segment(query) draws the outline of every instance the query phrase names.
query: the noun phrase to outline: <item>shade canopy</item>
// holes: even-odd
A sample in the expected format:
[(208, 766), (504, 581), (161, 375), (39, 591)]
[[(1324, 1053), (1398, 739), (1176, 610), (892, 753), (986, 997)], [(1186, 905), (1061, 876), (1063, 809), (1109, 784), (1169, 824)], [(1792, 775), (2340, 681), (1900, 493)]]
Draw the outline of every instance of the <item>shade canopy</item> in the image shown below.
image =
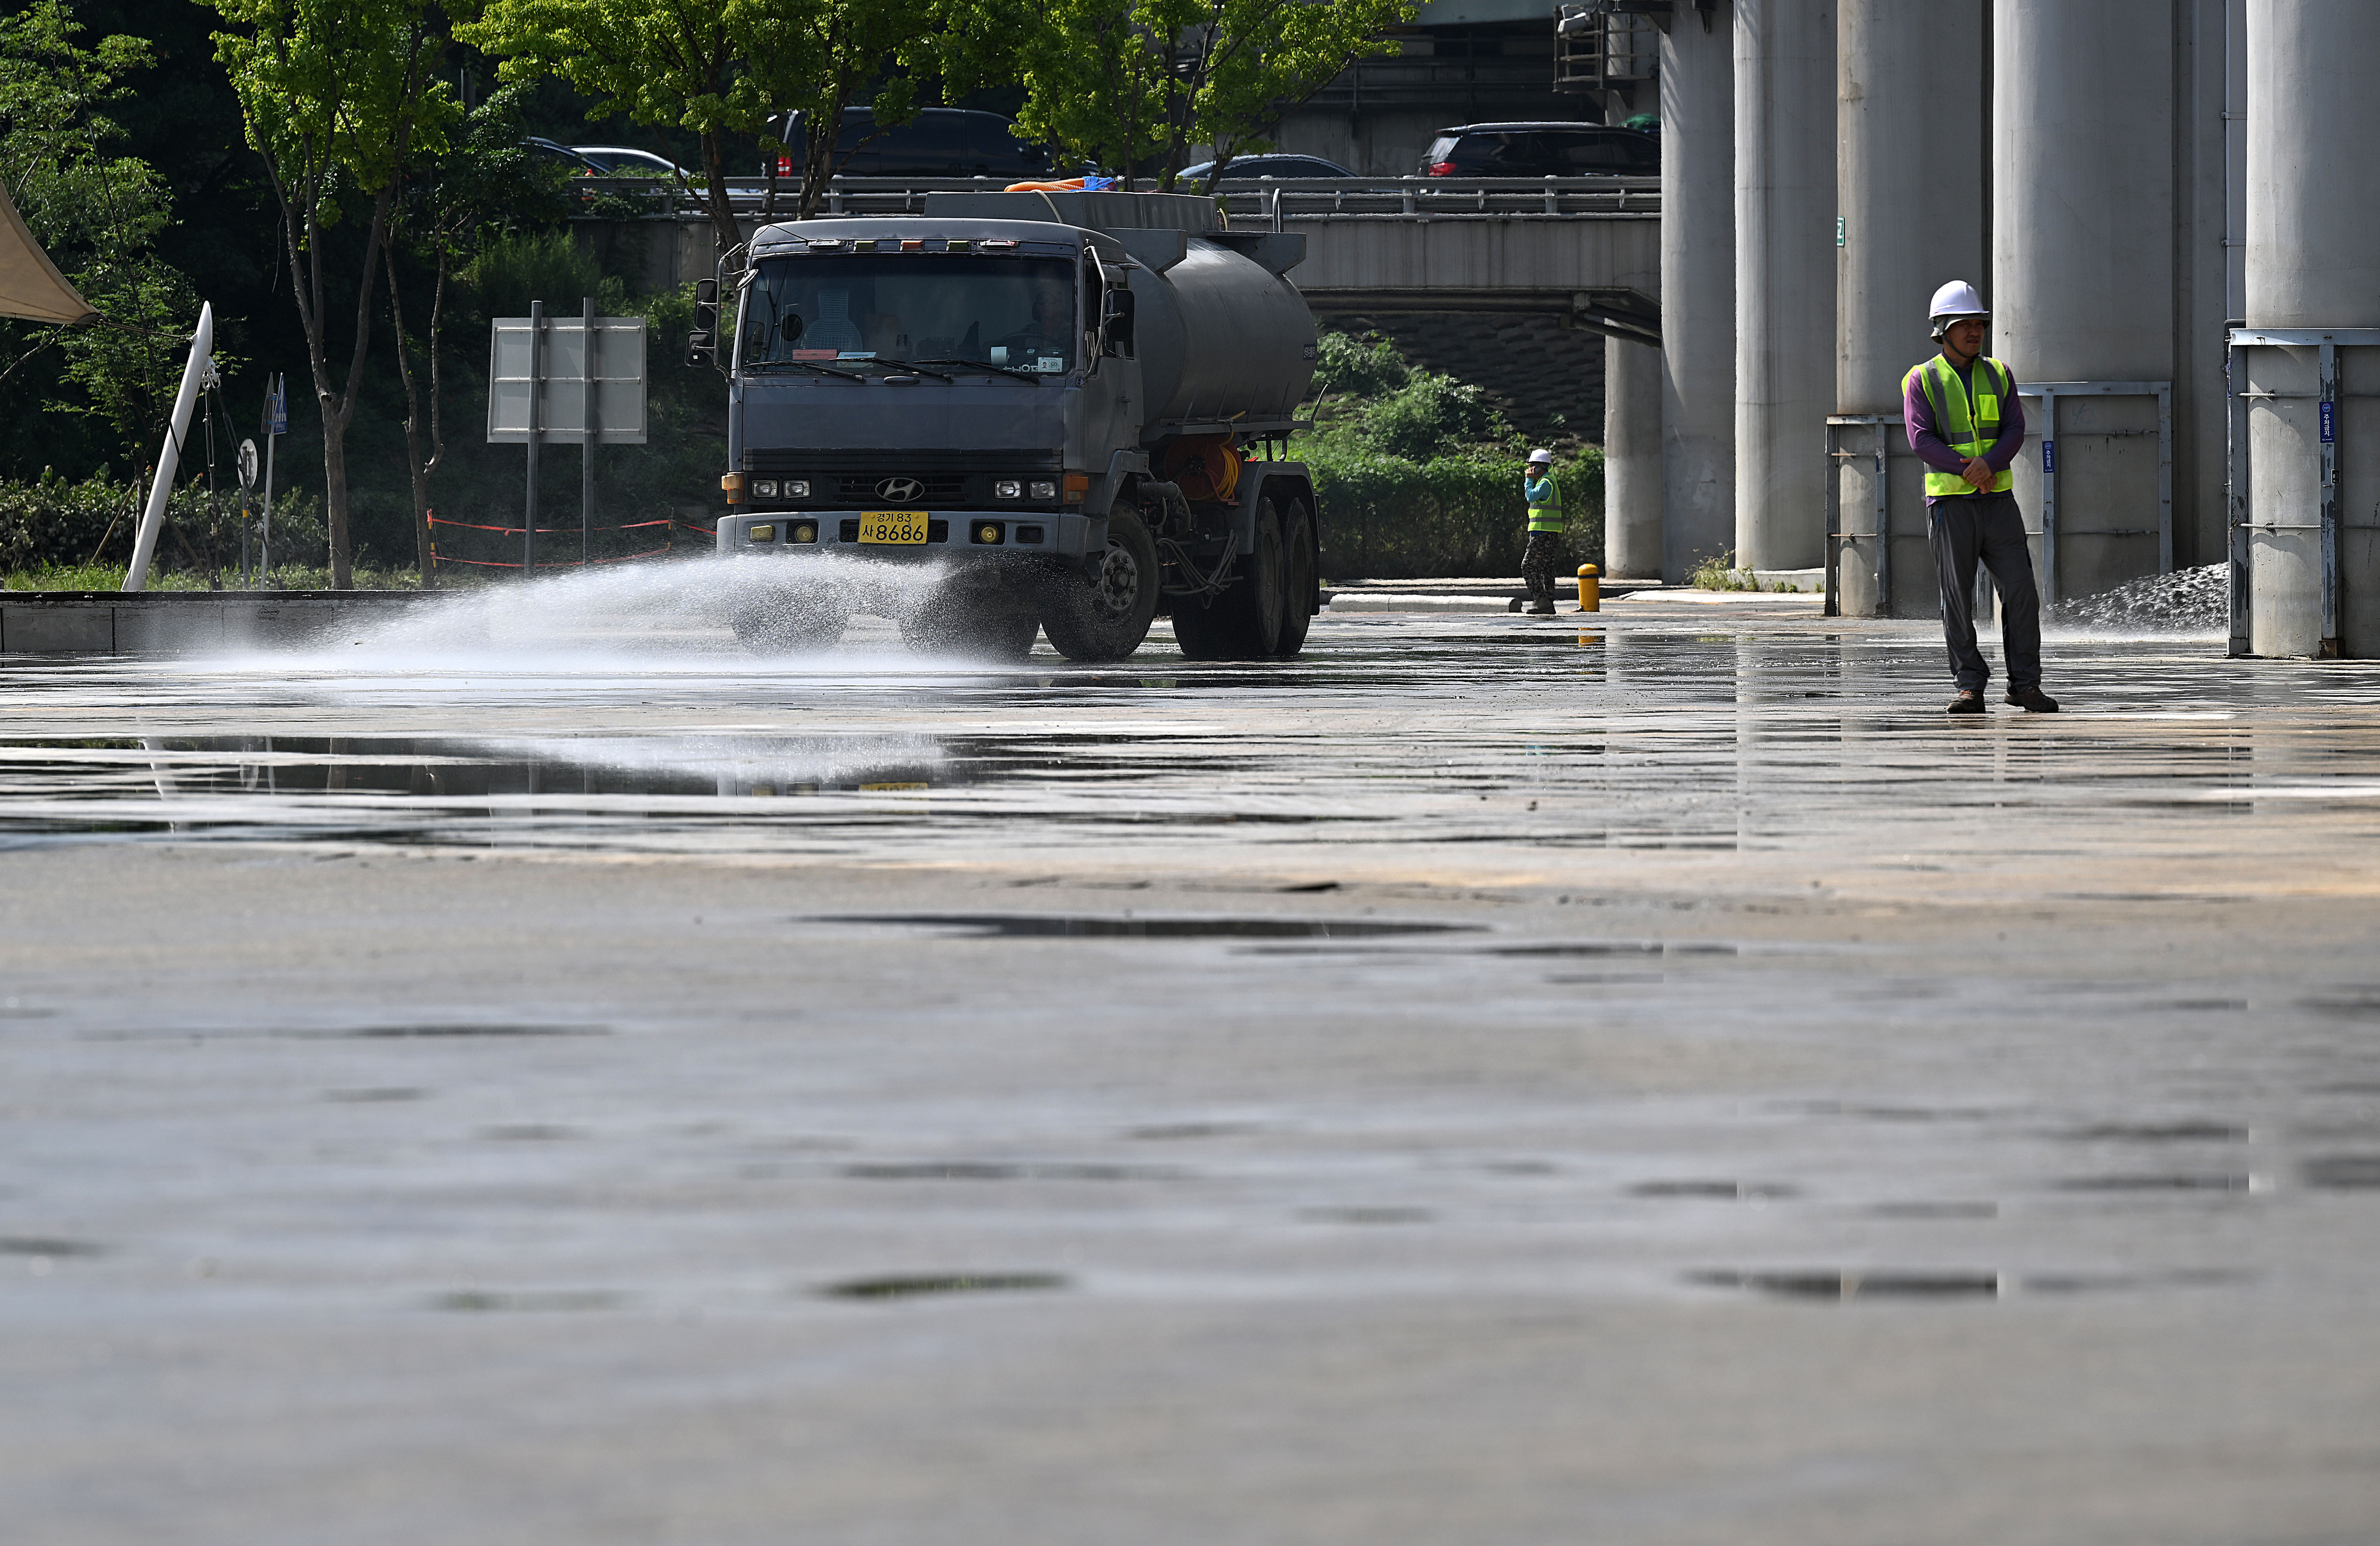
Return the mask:
[(97, 313), (59, 272), (29, 230), (4, 188), (0, 185), (0, 315), (55, 323), (74, 323), (95, 318)]

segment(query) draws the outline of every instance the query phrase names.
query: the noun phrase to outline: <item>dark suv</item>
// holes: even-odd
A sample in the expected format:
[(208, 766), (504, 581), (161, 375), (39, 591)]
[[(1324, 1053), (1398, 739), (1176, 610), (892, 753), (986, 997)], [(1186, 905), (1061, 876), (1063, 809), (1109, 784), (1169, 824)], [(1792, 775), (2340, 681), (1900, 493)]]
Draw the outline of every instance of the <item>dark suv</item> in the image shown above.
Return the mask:
[[(1023, 180), (1044, 177), (1049, 166), (1046, 149), (1016, 140), (1008, 120), (994, 113), (948, 108), (926, 109), (910, 122), (883, 131), (877, 128), (870, 108), (845, 110), (837, 140), (832, 173), (851, 177), (969, 177), (985, 176)], [(798, 151), (803, 143), (803, 115), (787, 113), (776, 125), (780, 139)], [(796, 176), (800, 168), (795, 157), (780, 157), (776, 167), (779, 177)]]
[(1632, 128), (1580, 122), (1549, 121), (1477, 124), (1442, 129), (1423, 156), (1418, 175), (1428, 177), (1501, 177), (1656, 176), (1659, 169), (1659, 143), (1654, 136)]

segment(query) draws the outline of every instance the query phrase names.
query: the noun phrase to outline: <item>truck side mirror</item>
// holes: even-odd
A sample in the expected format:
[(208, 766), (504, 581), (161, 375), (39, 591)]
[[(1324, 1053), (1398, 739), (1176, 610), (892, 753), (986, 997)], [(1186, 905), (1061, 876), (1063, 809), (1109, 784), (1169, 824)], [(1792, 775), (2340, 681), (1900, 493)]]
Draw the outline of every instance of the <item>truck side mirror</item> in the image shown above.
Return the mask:
[(716, 279), (697, 280), (693, 324), (687, 342), (686, 365), (698, 368), (715, 359), (719, 305), (718, 300), (719, 287)]
[(1103, 355), (1125, 358), (1134, 357), (1134, 325), (1135, 297), (1130, 289), (1116, 287), (1107, 291), (1104, 298), (1100, 330), (1100, 347)]

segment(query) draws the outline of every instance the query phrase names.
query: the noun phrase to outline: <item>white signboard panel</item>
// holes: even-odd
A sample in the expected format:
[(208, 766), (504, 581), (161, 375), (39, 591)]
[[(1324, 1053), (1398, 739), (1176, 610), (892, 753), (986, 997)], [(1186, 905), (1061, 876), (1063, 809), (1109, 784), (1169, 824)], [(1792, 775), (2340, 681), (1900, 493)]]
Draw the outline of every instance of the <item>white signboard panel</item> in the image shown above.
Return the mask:
[(589, 334), (580, 317), (549, 317), (534, 334), (530, 318), (497, 318), (492, 324), (488, 442), (526, 444), (533, 422), (540, 442), (566, 444), (584, 442), (591, 395), (599, 444), (646, 444), (646, 322), (640, 317), (601, 317), (594, 319), (592, 371), (588, 358)]

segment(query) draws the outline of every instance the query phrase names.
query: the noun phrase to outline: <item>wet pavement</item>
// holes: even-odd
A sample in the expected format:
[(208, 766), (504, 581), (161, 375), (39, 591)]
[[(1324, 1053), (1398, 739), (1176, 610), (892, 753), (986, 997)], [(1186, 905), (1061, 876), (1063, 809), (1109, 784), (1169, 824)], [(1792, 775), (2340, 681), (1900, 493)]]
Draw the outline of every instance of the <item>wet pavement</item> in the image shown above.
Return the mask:
[(1450, 1540), (2358, 1541), (2380, 1515), (2380, 667), (2226, 660), (2211, 636), (2052, 637), (2050, 682), (2068, 712), (1948, 722), (1939, 642), (1919, 626), (1825, 620), (1806, 597), (1633, 598), (1594, 619), (1376, 614), (1320, 618), (1299, 663), (1194, 665), (1160, 634), (1123, 669), (919, 660), (866, 619), (832, 655), (759, 660), (621, 581), (567, 609), (457, 603), (461, 627), (412, 619), (294, 654), (0, 663), (0, 1484), (16, 1539), (47, 1541)]

